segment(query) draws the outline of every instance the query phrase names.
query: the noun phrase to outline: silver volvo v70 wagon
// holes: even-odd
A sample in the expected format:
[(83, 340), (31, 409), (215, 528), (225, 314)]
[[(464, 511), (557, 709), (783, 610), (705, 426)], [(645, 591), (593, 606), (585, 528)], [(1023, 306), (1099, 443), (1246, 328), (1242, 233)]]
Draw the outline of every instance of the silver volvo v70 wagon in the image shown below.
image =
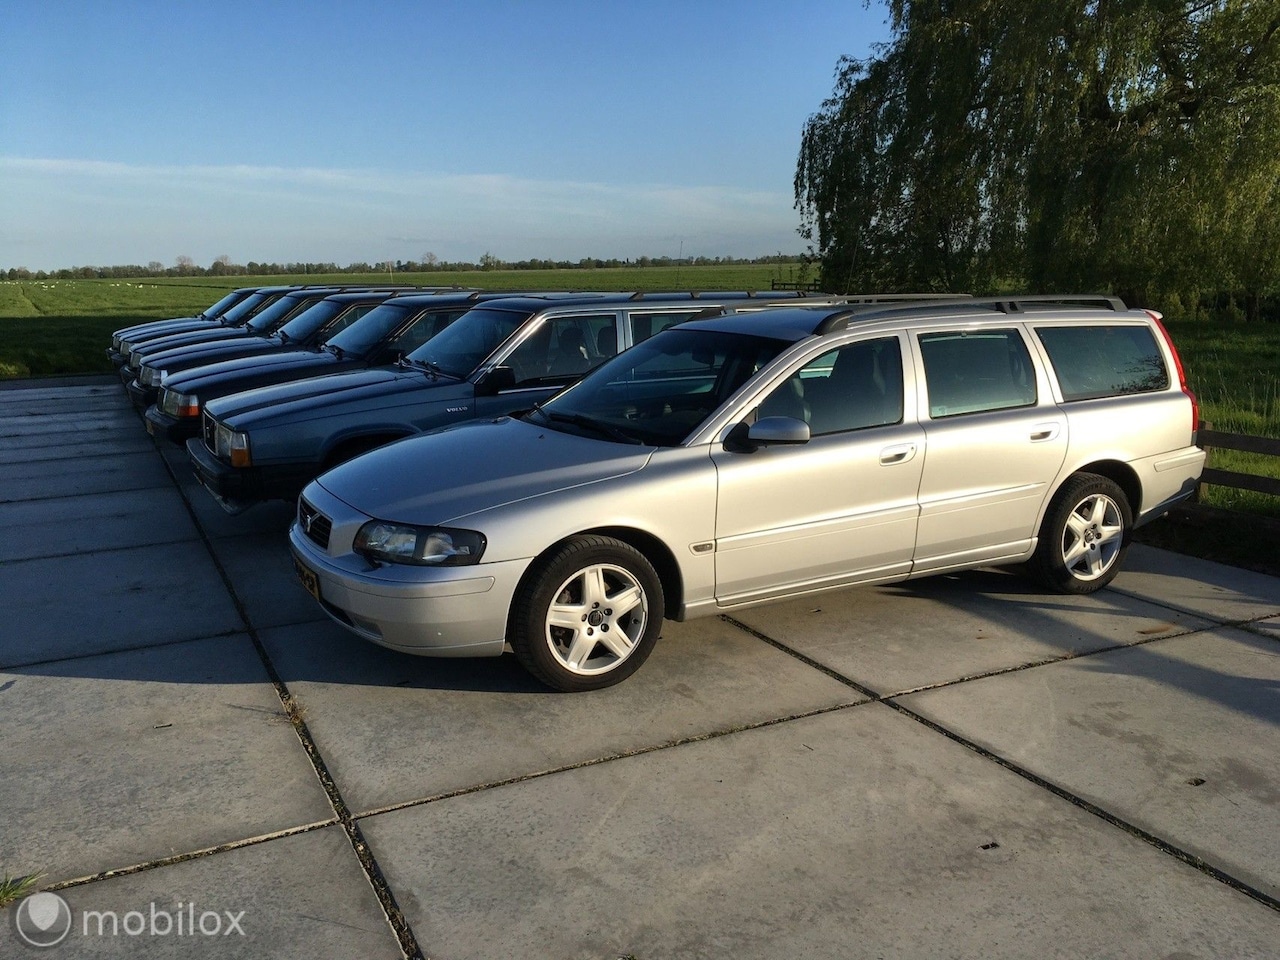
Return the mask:
[(853, 584), (890, 582), (983, 565), (1021, 564), (1051, 589), (1082, 594), (1104, 587), (1116, 575), (1134, 527), (1159, 516), (1192, 492), (1205, 458), (1195, 443), (1197, 409), (1172, 343), (1155, 315), (1102, 296), (962, 301), (815, 309), (789, 308), (708, 318), (673, 326), (615, 357), (554, 398), (515, 416), (473, 421), (395, 443), (323, 474), (303, 490), (290, 540), (300, 578), (332, 617), (359, 635), (393, 649), (436, 657), (498, 655), (508, 648), (541, 680), (564, 691), (613, 685), (637, 670), (652, 649), (664, 618), (681, 620)]

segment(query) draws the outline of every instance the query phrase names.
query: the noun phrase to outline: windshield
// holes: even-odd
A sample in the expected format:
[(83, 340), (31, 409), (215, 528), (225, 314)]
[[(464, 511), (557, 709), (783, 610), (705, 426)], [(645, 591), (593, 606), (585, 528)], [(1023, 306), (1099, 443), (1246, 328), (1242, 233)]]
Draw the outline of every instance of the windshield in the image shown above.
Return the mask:
[(216, 319), (218, 318), (245, 295), (241, 292), (234, 291), (227, 294), (213, 305), (203, 311), (199, 316), (205, 319)]
[(251, 318), (245, 325), (247, 329), (259, 334), (271, 332), (304, 304), (306, 298), (300, 296), (286, 295), (265, 307)]
[(326, 341), (327, 345), (338, 348), (341, 353), (359, 356), (365, 355), (422, 308), (414, 305), (399, 305), (388, 303), (377, 307), (343, 330)]
[(277, 334), (282, 335), (289, 341), (299, 341), (310, 337), (327, 324), (343, 309), (343, 304), (326, 300), (312, 305), (292, 318), (278, 330)]
[(787, 341), (741, 334), (695, 329), (672, 329), (660, 333), (612, 359), (529, 415), (550, 427), (591, 431), (656, 446), (677, 446), (699, 427), (756, 372), (791, 344)]
[(224, 314), (222, 320), (224, 324), (231, 326), (237, 326), (242, 324), (253, 315), (254, 311), (276, 298), (277, 294), (254, 293), (232, 307)]
[(407, 360), (423, 361), (454, 377), (465, 378), (518, 329), (529, 317), (528, 312), (516, 312), (482, 308), (476, 308), (467, 312), (438, 334), (408, 355)]

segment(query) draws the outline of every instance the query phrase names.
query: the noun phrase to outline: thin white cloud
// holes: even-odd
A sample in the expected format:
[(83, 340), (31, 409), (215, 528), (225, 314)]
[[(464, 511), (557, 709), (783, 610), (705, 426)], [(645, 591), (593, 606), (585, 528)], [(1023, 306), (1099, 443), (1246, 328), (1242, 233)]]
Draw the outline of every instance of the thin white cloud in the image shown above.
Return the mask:
[(134, 165), (109, 161), (0, 157), (0, 224), (0, 265), (43, 267), (170, 260), (181, 252), (203, 262), (226, 252), (236, 260), (332, 260), (337, 262), (418, 257), (428, 248), (444, 259), (474, 259), (487, 250), (505, 259), (675, 255), (670, 247), (684, 240), (685, 255), (752, 255), (799, 248), (790, 195), (719, 187), (536, 180), (497, 174), (447, 174), (389, 170), (302, 168), (243, 165)]

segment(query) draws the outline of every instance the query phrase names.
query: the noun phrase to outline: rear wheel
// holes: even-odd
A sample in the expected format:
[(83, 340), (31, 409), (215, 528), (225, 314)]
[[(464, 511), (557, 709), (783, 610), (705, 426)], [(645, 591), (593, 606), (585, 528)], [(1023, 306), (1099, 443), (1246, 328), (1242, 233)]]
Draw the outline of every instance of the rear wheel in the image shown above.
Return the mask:
[(1126, 496), (1116, 483), (1100, 475), (1081, 473), (1069, 478), (1052, 500), (1043, 522), (1036, 551), (1028, 565), (1030, 572), (1048, 586), (1065, 593), (1087, 594), (1106, 586), (1117, 574), (1128, 548), (1132, 526), (1132, 513)]
[(564, 691), (582, 691), (602, 688), (620, 682), (635, 672), (649, 655), (659, 634), (665, 605), (661, 582), (654, 568), (641, 553), (622, 541), (602, 536), (582, 536), (571, 539), (544, 558), (539, 559), (518, 590), (512, 608), (508, 638), (521, 664), (545, 684)]

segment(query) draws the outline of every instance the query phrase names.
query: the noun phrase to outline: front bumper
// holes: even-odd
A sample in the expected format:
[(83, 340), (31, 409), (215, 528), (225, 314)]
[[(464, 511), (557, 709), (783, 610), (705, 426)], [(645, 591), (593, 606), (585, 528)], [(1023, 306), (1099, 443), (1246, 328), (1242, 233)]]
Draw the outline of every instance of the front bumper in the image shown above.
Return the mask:
[(106, 353), (109, 360), (113, 366), (117, 371), (122, 367), (126, 365), (128, 361), (128, 356), (118, 351), (109, 348)]
[(243, 468), (234, 467), (220, 460), (211, 453), (198, 435), (185, 441), (186, 450), (198, 480), (217, 500), (245, 506), (255, 502), (278, 499), (293, 500), (319, 469), (311, 464), (285, 464)]
[(178, 445), (184, 445), (189, 438), (200, 436), (200, 418), (194, 417), (178, 418), (165, 413), (153, 404), (146, 409), (144, 416), (146, 428), (151, 435), (165, 438)]
[(136, 378), (127, 383), (127, 390), (129, 397), (135, 408), (141, 412), (145, 410), (156, 402), (159, 391), (157, 387), (143, 386)]
[[(529, 561), (521, 560), (461, 567), (429, 568), (388, 565), (376, 568), (352, 553), (332, 557), (306, 536), (295, 521), (290, 531), (290, 543), (295, 563), (314, 577), (315, 597), (330, 618), (365, 639), (393, 650), (422, 656), (445, 657), (499, 656), (504, 652), (507, 618), (514, 592)], [(305, 586), (310, 577), (300, 574)]]

